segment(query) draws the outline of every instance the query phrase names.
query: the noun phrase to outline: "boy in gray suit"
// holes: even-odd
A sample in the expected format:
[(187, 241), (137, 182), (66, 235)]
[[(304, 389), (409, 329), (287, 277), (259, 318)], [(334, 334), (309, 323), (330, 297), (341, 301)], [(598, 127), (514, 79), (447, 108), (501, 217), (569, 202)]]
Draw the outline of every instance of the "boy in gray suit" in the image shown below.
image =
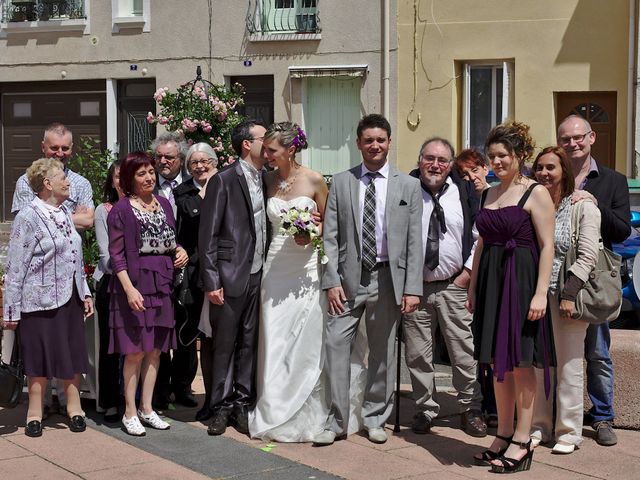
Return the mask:
[(322, 288), (327, 291), (329, 313), (326, 342), (327, 366), (331, 391), (331, 408), (324, 430), (315, 439), (316, 445), (329, 445), (338, 437), (345, 437), (349, 420), (350, 351), (361, 319), (365, 320), (370, 352), (362, 413), (369, 440), (375, 443), (383, 443), (387, 440), (384, 425), (392, 410), (396, 327), (401, 315), (415, 310), (422, 294), (422, 275), (423, 255), (421, 233), (422, 199), (418, 180), (400, 172), (386, 162), (392, 134), (389, 123), (382, 115), (372, 114), (360, 119), (357, 130), (357, 145), (363, 160), (362, 164), (334, 176), (325, 213), (324, 234), (325, 252), (329, 259), (322, 277)]

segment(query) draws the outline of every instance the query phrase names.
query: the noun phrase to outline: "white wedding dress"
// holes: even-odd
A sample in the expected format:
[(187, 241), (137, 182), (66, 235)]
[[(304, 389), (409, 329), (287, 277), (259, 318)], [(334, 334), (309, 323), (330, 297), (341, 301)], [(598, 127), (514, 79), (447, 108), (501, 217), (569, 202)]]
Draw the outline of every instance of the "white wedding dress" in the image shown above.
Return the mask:
[[(267, 201), (267, 214), (273, 229), (272, 239), (263, 269), (256, 382), (257, 400), (255, 408), (249, 412), (249, 428), (251, 437), (284, 442), (307, 442), (324, 429), (330, 402), (323, 371), (324, 357), (325, 294), (320, 289), (318, 256), (311, 245), (298, 246), (290, 235), (279, 234), (282, 210), (293, 208), (316, 210), (315, 201), (307, 197), (297, 197), (287, 201), (273, 197)], [(366, 373), (362, 360), (366, 353), (366, 338), (359, 333), (352, 357), (351, 374), (351, 391), (352, 403), (349, 432), (359, 431), (361, 427), (361, 409)]]

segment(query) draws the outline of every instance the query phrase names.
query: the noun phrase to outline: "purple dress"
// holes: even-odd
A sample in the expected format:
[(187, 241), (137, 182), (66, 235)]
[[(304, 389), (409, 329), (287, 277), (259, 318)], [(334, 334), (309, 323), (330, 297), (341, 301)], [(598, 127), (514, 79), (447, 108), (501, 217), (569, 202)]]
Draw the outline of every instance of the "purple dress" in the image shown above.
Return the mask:
[[(539, 248), (534, 227), (529, 215), (523, 208), (533, 188), (539, 184), (534, 184), (525, 193), (517, 205), (496, 209), (482, 208), (477, 215), (476, 224), (483, 241), (483, 248), (478, 270), (474, 319), (475, 358), (482, 364), (494, 364), (494, 374), (499, 381), (503, 381), (505, 373), (516, 367), (536, 366), (543, 369), (555, 363), (554, 359), (550, 318), (548, 313), (538, 321), (527, 320), (530, 302), (535, 292), (538, 275)], [(481, 200), (483, 205), (487, 191)]]
[[(109, 287), (110, 297), (110, 307), (109, 326), (110, 330), (109, 353), (130, 354), (158, 349), (164, 352), (176, 347), (174, 311), (171, 297), (174, 273), (173, 251), (161, 250), (167, 253), (155, 253), (155, 250), (149, 250), (149, 242), (143, 238), (148, 237), (151, 230), (157, 237), (158, 245), (163, 244), (172, 231), (175, 239), (175, 222), (170, 204), (165, 198), (156, 197), (163, 208), (165, 224), (163, 229), (158, 223), (153, 225), (144, 220), (142, 216), (136, 214), (127, 197), (115, 204), (108, 216), (109, 250), (113, 273)], [(126, 294), (115, 274), (126, 269), (133, 284), (143, 297), (145, 312), (135, 312), (129, 307)]]

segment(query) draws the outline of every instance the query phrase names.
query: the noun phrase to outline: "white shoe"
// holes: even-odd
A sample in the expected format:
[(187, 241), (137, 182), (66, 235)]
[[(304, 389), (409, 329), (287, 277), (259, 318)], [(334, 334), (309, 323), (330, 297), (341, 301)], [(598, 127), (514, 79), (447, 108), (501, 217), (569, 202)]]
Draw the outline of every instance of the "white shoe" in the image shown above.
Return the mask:
[(334, 443), (336, 437), (336, 433), (330, 430), (324, 430), (315, 436), (313, 440), (313, 445), (323, 446), (330, 445)]
[(369, 440), (374, 443), (381, 444), (387, 442), (387, 435), (384, 429), (380, 427), (373, 428), (369, 428), (367, 431)]
[(166, 422), (159, 417), (155, 411), (148, 415), (143, 414), (142, 410), (138, 410), (138, 415), (141, 421), (147, 425), (155, 429), (162, 430), (167, 430), (170, 428), (170, 424)]
[(146, 431), (140, 422), (139, 418), (136, 416), (128, 419), (124, 414), (122, 418), (122, 423), (126, 431), (129, 435), (136, 436), (146, 436)]
[(552, 450), (552, 453), (557, 454), (570, 454), (574, 452), (577, 447), (573, 444), (563, 441), (558, 441), (554, 446)]

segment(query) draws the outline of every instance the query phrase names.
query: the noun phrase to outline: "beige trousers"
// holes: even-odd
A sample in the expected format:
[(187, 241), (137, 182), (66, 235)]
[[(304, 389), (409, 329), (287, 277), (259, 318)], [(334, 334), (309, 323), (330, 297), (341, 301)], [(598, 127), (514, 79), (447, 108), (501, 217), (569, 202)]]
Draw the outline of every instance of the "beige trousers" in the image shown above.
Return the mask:
[[(534, 405), (534, 412), (531, 436), (539, 438), (544, 442), (554, 439), (578, 446), (582, 443), (583, 403), (583, 394), (584, 376), (583, 372), (584, 344), (588, 323), (560, 316), (558, 294), (549, 295), (549, 302), (556, 353), (557, 367), (552, 370), (552, 381), (555, 376), (555, 391), (550, 392), (549, 399), (545, 398), (543, 375), (543, 369), (536, 369), (537, 383), (537, 390)], [(556, 407), (556, 415), (555, 426), (553, 422), (553, 411), (554, 399)], [(555, 428), (555, 435), (551, 435)]]

